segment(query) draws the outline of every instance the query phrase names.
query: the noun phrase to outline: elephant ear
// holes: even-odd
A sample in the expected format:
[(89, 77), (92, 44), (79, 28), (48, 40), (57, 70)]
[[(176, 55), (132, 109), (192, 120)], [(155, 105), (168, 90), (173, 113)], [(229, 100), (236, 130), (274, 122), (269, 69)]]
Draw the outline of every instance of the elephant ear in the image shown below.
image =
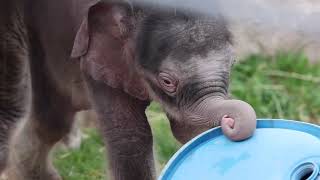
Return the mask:
[(98, 2), (88, 9), (87, 17), (84, 19), (76, 36), (71, 56), (73, 58), (80, 58), (81, 62), (81, 67), (83, 71), (91, 76), (94, 80), (101, 81), (114, 88), (118, 88), (135, 97), (141, 100), (148, 100), (148, 94), (140, 76), (137, 72), (136, 68), (134, 44), (134, 18), (131, 10), (122, 4), (109, 3), (103, 2)]

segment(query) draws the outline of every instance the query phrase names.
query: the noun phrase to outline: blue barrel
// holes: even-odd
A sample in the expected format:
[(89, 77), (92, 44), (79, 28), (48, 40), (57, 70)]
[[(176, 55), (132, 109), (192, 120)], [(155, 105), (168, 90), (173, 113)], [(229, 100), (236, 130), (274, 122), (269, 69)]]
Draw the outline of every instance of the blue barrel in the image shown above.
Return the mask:
[(320, 180), (320, 126), (297, 121), (283, 120), (258, 120), (257, 129), (253, 137), (247, 140), (239, 142), (233, 142), (226, 138), (222, 133), (221, 128), (215, 128), (201, 134), (183, 146), (171, 159), (163, 170), (159, 180), (256, 180)]

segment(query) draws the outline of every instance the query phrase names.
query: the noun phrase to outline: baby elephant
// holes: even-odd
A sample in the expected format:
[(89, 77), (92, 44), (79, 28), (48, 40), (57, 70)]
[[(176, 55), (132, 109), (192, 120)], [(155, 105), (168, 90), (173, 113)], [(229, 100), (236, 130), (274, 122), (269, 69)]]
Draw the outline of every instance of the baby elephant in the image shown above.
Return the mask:
[[(221, 125), (225, 135), (232, 140), (237, 141), (245, 139), (252, 135), (256, 126), (256, 113), (249, 104), (239, 100), (228, 99), (228, 88), (230, 71), (235, 59), (232, 44), (232, 37), (222, 17), (208, 17), (202, 14), (168, 8), (162, 9), (151, 4), (147, 5), (116, 1), (82, 0), (14, 0), (3, 2), (6, 10), (0, 12), (3, 21), (0, 21), (0, 63), (1, 73), (0, 92), (1, 168), (4, 169), (10, 180), (60, 180), (61, 178), (51, 164), (48, 155), (52, 147), (69, 132), (75, 112), (92, 108), (97, 112), (99, 126), (107, 148), (110, 179), (117, 180), (148, 180), (155, 179), (153, 154), (152, 149), (153, 140), (151, 130), (145, 114), (146, 107), (154, 100), (162, 105), (170, 121), (174, 136), (183, 144), (203, 131)], [(25, 117), (16, 130), (12, 133), (18, 119)], [(11, 139), (9, 146), (10, 150), (8, 155), (7, 142)]]

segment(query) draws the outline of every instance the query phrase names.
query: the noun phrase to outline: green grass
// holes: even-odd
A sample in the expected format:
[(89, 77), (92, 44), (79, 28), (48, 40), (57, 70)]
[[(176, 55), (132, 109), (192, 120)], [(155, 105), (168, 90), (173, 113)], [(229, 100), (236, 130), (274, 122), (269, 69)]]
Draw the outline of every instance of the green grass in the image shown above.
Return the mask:
[[(316, 123), (320, 123), (320, 64), (309, 64), (306, 57), (302, 54), (296, 54), (280, 53), (273, 57), (254, 55), (236, 64), (233, 69), (230, 88), (232, 96), (239, 99), (244, 100), (251, 104), (255, 109), (259, 118), (281, 118), (301, 120), (308, 122)], [(55, 158), (54, 163), (61, 173), (65, 180), (97, 180), (104, 179), (104, 173), (105, 169), (103, 144), (95, 130), (90, 130), (85, 133), (89, 136), (84, 142), (79, 150), (71, 151), (61, 151), (55, 154)], [(161, 169), (168, 160), (180, 146), (173, 137), (170, 128), (169, 124), (159, 105), (153, 103), (149, 108), (147, 114), (151, 123), (155, 141), (155, 153)]]
[(287, 54), (281, 53), (274, 57), (266, 57), (254, 55), (236, 65), (232, 74), (231, 89), (232, 95), (236, 98), (244, 100), (250, 103), (256, 110), (258, 117), (296, 119), (316, 123), (320, 118), (320, 64), (309, 64), (307, 58), (302, 54)]
[(99, 180), (104, 179), (105, 175), (106, 163), (103, 161), (105, 158), (105, 151), (102, 140), (96, 131), (91, 129), (92, 130), (86, 130), (84, 133), (86, 137), (81, 146), (79, 150), (65, 151), (61, 151), (54, 153), (55, 159), (54, 157), (54, 162), (55, 166), (59, 169), (59, 173), (62, 175), (65, 180)]

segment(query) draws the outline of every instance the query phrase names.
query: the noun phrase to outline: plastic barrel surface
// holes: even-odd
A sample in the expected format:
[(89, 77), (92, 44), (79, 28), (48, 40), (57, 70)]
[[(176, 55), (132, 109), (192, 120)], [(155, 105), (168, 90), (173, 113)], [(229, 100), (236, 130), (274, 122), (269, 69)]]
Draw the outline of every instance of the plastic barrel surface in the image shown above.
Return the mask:
[(239, 142), (233, 142), (226, 138), (222, 133), (221, 128), (215, 128), (201, 134), (183, 146), (171, 159), (163, 170), (159, 180), (234, 180), (232, 179), (242, 180), (320, 180), (320, 126), (310, 124), (296, 121), (284, 120), (258, 120), (256, 133), (250, 139)]

